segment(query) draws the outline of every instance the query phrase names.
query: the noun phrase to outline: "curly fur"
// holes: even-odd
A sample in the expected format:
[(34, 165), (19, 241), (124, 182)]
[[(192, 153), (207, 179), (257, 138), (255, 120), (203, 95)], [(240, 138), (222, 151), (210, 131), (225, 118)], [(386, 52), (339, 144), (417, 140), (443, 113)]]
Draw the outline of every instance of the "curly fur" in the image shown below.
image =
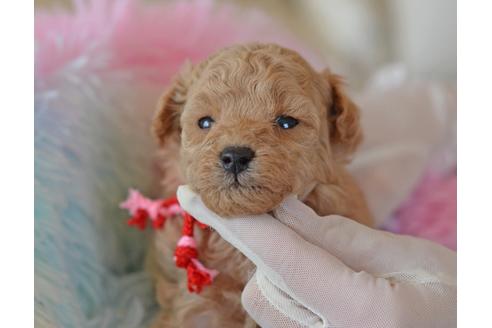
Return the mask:
[[(258, 214), (273, 210), (287, 194), (307, 195), (304, 201), (321, 215), (338, 214), (347, 216), (365, 224), (371, 224), (371, 218), (362, 194), (344, 168), (361, 140), (358, 109), (344, 92), (342, 79), (328, 70), (318, 73), (297, 53), (273, 44), (247, 44), (223, 49), (196, 66), (186, 65), (162, 97), (154, 122), (153, 130), (162, 147), (161, 160), (164, 170), (165, 194), (174, 193), (178, 184), (186, 183), (199, 194), (209, 208), (225, 217), (243, 214)], [(240, 303), (240, 292), (255, 268), (249, 261), (212, 231), (206, 231), (199, 235), (201, 258), (206, 266), (218, 269), (221, 273), (214, 284), (199, 295), (190, 294), (186, 291), (184, 278), (172, 268), (172, 253), (180, 228), (176, 222), (155, 235), (156, 258), (155, 275), (158, 282), (158, 298), (163, 309), (154, 324), (159, 327), (192, 327), (205, 320), (215, 327), (255, 326), (254, 322), (245, 315)], [(255, 156), (247, 171), (239, 175), (237, 182), (225, 173), (219, 162), (219, 154), (226, 146), (246, 146), (255, 150)], [(293, 129), (283, 130), (274, 124), (278, 115), (290, 115), (301, 122)], [(210, 129), (201, 130), (196, 123), (203, 116), (211, 116), (216, 121)], [(317, 186), (310, 191), (314, 182)]]

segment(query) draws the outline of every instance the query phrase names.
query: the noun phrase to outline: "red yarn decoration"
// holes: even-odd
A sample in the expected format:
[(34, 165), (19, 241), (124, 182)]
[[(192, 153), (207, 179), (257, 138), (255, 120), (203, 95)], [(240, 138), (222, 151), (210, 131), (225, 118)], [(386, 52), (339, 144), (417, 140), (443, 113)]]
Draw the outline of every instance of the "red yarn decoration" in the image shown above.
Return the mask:
[(138, 209), (136, 213), (129, 220), (128, 218), (127, 224), (130, 226), (134, 226), (143, 231), (146, 227), (148, 216), (148, 214), (146, 210), (142, 209)]
[(152, 222), (152, 225), (153, 229), (157, 230), (163, 228), (166, 220), (166, 217), (160, 214), (159, 214), (156, 219)]
[(162, 205), (164, 207), (168, 207), (175, 204), (179, 205), (179, 204), (178, 200), (176, 196), (175, 196), (162, 200), (161, 206)]
[(184, 236), (188, 236), (193, 237), (193, 230), (195, 219), (190, 215), (186, 212), (184, 212), (183, 215), (184, 223), (183, 221), (182, 234)]
[(188, 247), (184, 247), (178, 246), (175, 251), (175, 263), (177, 267), (182, 268), (187, 268), (191, 261), (191, 259), (197, 258), (198, 254), (196, 248)]
[(188, 290), (191, 292), (200, 293), (204, 286), (212, 284), (214, 278), (218, 273), (217, 271), (208, 269), (201, 264), (198, 260), (198, 251), (196, 248), (196, 242), (193, 237), (195, 223), (202, 229), (208, 226), (198, 221), (180, 207), (176, 197), (156, 201), (145, 198), (137, 190), (131, 190), (128, 199), (119, 206), (127, 209), (134, 215), (128, 220), (128, 226), (134, 226), (141, 230), (145, 229), (149, 218), (152, 222), (151, 227), (156, 230), (164, 228), (165, 223), (168, 218), (174, 216), (183, 216), (182, 236), (178, 242), (174, 255), (174, 260), (177, 267), (187, 270)]
[(203, 287), (203, 286), (210, 285), (213, 281), (213, 277), (206, 272), (199, 270), (192, 261), (187, 267), (188, 285), (188, 291), (193, 292), (200, 293)]

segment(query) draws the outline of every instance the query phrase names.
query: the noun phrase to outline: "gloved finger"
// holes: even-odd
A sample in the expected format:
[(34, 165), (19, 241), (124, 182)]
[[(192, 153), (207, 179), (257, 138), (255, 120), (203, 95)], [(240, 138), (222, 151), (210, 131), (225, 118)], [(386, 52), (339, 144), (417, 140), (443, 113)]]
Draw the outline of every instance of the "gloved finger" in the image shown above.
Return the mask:
[[(211, 226), (227, 241), (239, 250), (257, 266), (258, 270), (264, 273), (273, 284), (300, 303), (308, 306), (311, 311), (318, 314), (322, 313), (337, 317), (336, 313), (320, 310), (325, 308), (334, 309), (342, 307), (351, 312), (355, 313), (368, 300), (363, 297), (353, 300), (353, 291), (362, 291), (376, 298), (392, 288), (387, 280), (380, 278), (376, 278), (365, 272), (355, 272), (339, 260), (321, 248), (308, 242), (280, 221), (268, 215), (262, 215), (224, 219), (207, 209), (198, 195), (194, 194), (188, 187), (183, 186), (178, 189), (177, 195), (181, 206), (192, 215), (204, 223)], [(322, 317), (325, 323), (329, 319)]]
[(242, 305), (248, 313), (260, 326), (265, 328), (272, 327), (299, 328), (304, 327), (322, 327), (323, 325), (321, 318), (300, 304), (270, 282), (266, 276), (257, 271), (253, 277), (249, 280), (242, 293), (241, 298)]
[(294, 196), (288, 196), (273, 213), (276, 218), (296, 232), (304, 239), (317, 246), (322, 248), (341, 260), (355, 271), (366, 271), (376, 275), (382, 272), (402, 271), (408, 268), (421, 267), (431, 268), (436, 266), (455, 267), (456, 257), (452, 251), (434, 243), (408, 236), (398, 236), (388, 232), (373, 229), (341, 216), (335, 215), (320, 217), (309, 207), (300, 201)]

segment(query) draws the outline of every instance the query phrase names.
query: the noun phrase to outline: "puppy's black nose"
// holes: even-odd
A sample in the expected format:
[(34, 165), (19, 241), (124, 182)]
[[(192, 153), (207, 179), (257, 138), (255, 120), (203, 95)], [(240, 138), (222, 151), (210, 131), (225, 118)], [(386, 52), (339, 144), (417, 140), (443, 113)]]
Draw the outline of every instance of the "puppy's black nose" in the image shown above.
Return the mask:
[(224, 169), (228, 172), (232, 173), (236, 175), (243, 171), (247, 169), (250, 162), (253, 158), (255, 154), (251, 148), (247, 147), (227, 147), (220, 153), (220, 160)]

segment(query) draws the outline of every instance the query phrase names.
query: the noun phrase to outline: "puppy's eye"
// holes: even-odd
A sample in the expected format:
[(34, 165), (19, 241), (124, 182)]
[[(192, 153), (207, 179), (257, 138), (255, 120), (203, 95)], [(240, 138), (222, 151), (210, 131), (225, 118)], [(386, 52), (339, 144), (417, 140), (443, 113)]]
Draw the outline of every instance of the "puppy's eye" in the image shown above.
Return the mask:
[(299, 123), (298, 120), (290, 116), (278, 116), (275, 121), (277, 125), (283, 129), (290, 129), (294, 127)]
[(207, 117), (203, 117), (198, 120), (198, 125), (200, 128), (201, 129), (209, 129), (215, 121), (209, 116), (205, 116)]

